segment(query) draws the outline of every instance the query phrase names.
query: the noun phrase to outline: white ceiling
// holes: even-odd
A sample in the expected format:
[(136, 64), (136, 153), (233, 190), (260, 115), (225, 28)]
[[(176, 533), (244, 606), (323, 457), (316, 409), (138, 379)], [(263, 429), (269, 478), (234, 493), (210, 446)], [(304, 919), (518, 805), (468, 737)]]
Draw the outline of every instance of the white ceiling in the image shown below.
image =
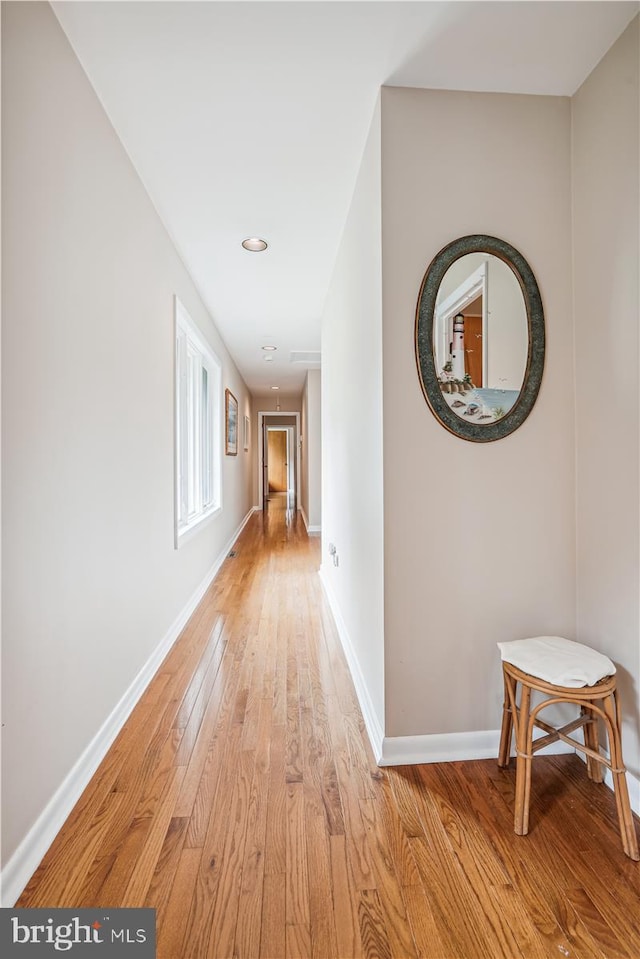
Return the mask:
[[(639, 9), (638, 2), (305, 2), (153, 2), (53, 2), (52, 6), (250, 389), (256, 393), (275, 385), (289, 391), (301, 388), (306, 368), (290, 364), (289, 352), (320, 350), (320, 318), (377, 95), (381, 85), (558, 95), (572, 95)], [(270, 244), (265, 254), (246, 253), (239, 244), (247, 236), (263, 236)], [(261, 347), (269, 342), (279, 347), (273, 363), (263, 363)]]

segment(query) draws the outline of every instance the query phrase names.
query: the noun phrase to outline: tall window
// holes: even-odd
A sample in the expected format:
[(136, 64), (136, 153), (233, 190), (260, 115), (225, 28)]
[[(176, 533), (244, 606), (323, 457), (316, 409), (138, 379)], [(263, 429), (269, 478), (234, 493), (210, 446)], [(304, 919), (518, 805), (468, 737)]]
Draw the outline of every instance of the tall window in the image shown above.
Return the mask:
[(176, 547), (183, 535), (220, 509), (221, 417), (222, 413), (220, 361), (205, 341), (181, 303), (175, 297), (175, 328), (176, 444)]

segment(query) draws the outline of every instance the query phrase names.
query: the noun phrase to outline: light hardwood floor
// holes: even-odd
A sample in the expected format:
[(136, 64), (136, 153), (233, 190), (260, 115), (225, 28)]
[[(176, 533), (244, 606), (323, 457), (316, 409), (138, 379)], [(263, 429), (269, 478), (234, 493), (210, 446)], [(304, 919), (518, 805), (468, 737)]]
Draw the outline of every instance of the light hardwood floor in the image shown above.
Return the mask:
[(379, 770), (372, 760), (355, 694), (318, 579), (319, 542), (308, 539), (299, 518), (274, 503), (269, 515), (255, 513), (218, 576), (130, 718), (19, 901), (18, 906), (151, 906), (157, 908), (158, 956), (162, 959), (295, 959), (388, 959), (511, 959), (541, 957), (640, 958), (640, 869), (620, 850), (613, 793), (588, 782), (583, 765), (574, 757), (537, 758), (534, 763), (531, 834), (523, 839), (513, 834), (514, 772), (487, 761)]

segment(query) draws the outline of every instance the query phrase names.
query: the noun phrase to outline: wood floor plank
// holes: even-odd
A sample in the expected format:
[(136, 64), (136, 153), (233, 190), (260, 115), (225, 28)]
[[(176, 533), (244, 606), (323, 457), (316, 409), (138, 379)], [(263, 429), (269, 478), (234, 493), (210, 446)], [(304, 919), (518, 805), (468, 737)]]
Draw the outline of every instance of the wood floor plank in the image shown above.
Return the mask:
[(185, 937), (185, 930), (200, 864), (201, 850), (182, 847), (166, 907), (157, 924), (157, 959), (176, 959), (183, 954), (182, 947)]
[(237, 773), (225, 818), (225, 831), (220, 851), (220, 865), (214, 905), (211, 914), (211, 924), (207, 954), (210, 959), (233, 955), (233, 948), (239, 916), (240, 895), (242, 886), (242, 870), (251, 806), (251, 787), (256, 755), (251, 751), (242, 751), (236, 761)]
[(129, 824), (115, 855), (102, 857), (97, 860), (98, 865), (106, 859), (111, 862), (111, 866), (105, 876), (102, 885), (94, 890), (92, 897), (87, 904), (103, 906), (109, 906), (120, 901), (138, 861), (143, 847), (151, 827), (151, 818), (134, 819)]
[(527, 838), (513, 833), (514, 773), (492, 761), (377, 769), (339, 638), (318, 577), (319, 541), (308, 538), (296, 513), (286, 509), (283, 498), (253, 516), (99, 768), (19, 900), (18, 906), (146, 905), (157, 910), (158, 959), (563, 959), (636, 959), (640, 954), (640, 869), (623, 855), (618, 838), (615, 801), (607, 787), (590, 784), (578, 759), (571, 756), (535, 757), (532, 792), (532, 827)]
[(324, 816), (310, 815), (305, 808), (305, 826), (309, 882), (309, 905), (312, 952), (314, 959), (324, 959), (324, 957), (337, 955), (337, 939), (334, 910), (329, 907), (332, 902), (332, 893), (330, 833), (327, 829), (327, 823)]
[(266, 837), (269, 788), (269, 764), (270, 702), (263, 700), (259, 727), (261, 735), (256, 744), (256, 752), (248, 750), (254, 756), (253, 769), (253, 780), (250, 793), (243, 861), (241, 871), (241, 886), (238, 907), (238, 921), (235, 931), (234, 955), (259, 957), (260, 948), (263, 889), (264, 885)]
[(184, 773), (184, 767), (174, 767), (161, 798), (159, 808), (151, 823), (130, 878), (124, 890), (120, 892), (119, 901), (123, 907), (139, 907), (143, 905), (174, 814), (176, 800)]
[(186, 818), (173, 817), (170, 822), (145, 899), (144, 907), (156, 909), (156, 921), (159, 926), (163, 924), (173, 885), (173, 880), (179, 864), (183, 849), (188, 822)]
[(205, 841), (217, 795), (223, 790), (229, 787), (231, 775), (232, 765), (239, 749), (242, 731), (241, 726), (231, 724), (225, 734), (215, 735), (209, 745), (205, 766), (195, 795), (189, 798), (181, 794), (176, 803), (176, 814), (181, 813), (185, 806), (191, 805), (191, 811), (186, 846), (203, 848)]
[(273, 725), (271, 729), (269, 776), (269, 800), (267, 812), (267, 824), (265, 858), (265, 875), (285, 876), (286, 871), (286, 852), (287, 848), (286, 829), (287, 786), (286, 781), (286, 734), (284, 725)]
[(310, 927), (307, 925), (293, 925), (288, 923), (286, 927), (286, 959), (311, 959), (312, 954), (311, 949), (311, 938)]
[(285, 878), (284, 874), (271, 873), (265, 874), (263, 889), (261, 924), (260, 953), (260, 959), (282, 959), (286, 954), (286, 911)]
[(207, 765), (212, 742), (217, 728), (224, 713), (225, 691), (229, 689), (228, 680), (224, 676), (218, 685), (218, 689), (214, 686), (211, 691), (207, 704), (206, 713), (199, 727), (195, 740), (191, 740), (191, 753), (182, 747), (176, 757), (176, 762), (186, 761), (187, 767), (180, 794), (176, 806), (176, 814), (180, 816), (188, 816), (192, 814), (196, 796)]
[(359, 914), (358, 910), (359, 898), (355, 889), (349, 882), (349, 869), (347, 861), (346, 840), (344, 836), (336, 835), (330, 837), (331, 869), (333, 892), (333, 900), (332, 905), (334, 910), (338, 948), (338, 957), (352, 957), (356, 959), (361, 959), (364, 955), (360, 931)]
[(390, 858), (395, 874), (401, 887), (419, 884), (420, 878), (403, 823), (398, 814), (390, 781), (395, 778), (393, 769), (381, 780), (376, 785), (376, 792), (375, 801), (370, 801), (370, 806), (375, 812), (375, 816), (378, 821), (378, 831)]
[(609, 959), (635, 959), (625, 943), (619, 932), (593, 901), (586, 891), (578, 888), (569, 892), (567, 900), (594, 940)]
[(377, 890), (363, 890), (359, 897), (359, 923), (364, 955), (369, 959), (391, 959), (392, 951), (388, 941), (387, 928), (384, 913)]
[[(376, 888), (378, 895), (376, 899), (384, 913), (386, 935), (392, 959), (409, 959), (418, 955), (406, 914), (406, 906), (398, 876), (389, 846), (390, 837), (386, 835), (380, 811), (372, 800), (360, 800), (360, 806), (364, 823), (368, 833), (372, 856), (374, 872), (377, 876)], [(408, 856), (412, 858), (412, 853), (408, 849)]]
[(357, 790), (353, 788), (351, 773), (351, 761), (337, 697), (330, 698), (329, 716), (332, 752), (341, 800), (343, 814), (345, 843), (350, 873), (353, 877), (354, 888), (360, 890), (376, 888), (377, 880), (372, 861), (372, 851), (368, 842), (367, 831), (364, 824)]
[(303, 784), (294, 782), (288, 782), (286, 800), (287, 825), (286, 838), (286, 907), (287, 923), (295, 926), (308, 927), (310, 922), (309, 895), (309, 881), (307, 851), (305, 838), (304, 795)]
[(413, 939), (419, 959), (453, 959), (456, 955), (453, 943), (449, 938), (445, 929), (439, 928), (430, 905), (427, 892), (422, 884), (403, 888), (403, 896), (407, 905), (407, 913)]

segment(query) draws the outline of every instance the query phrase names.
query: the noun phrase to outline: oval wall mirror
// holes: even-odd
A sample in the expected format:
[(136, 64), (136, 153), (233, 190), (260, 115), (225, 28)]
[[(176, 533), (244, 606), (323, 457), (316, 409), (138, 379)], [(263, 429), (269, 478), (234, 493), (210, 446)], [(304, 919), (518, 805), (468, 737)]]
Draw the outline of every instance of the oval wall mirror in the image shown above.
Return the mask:
[(462, 438), (477, 442), (493, 441), (507, 436), (521, 425), (532, 409), (540, 387), (544, 363), (545, 339), (543, 307), (537, 283), (525, 258), (511, 245), (495, 237), (480, 234), (462, 237), (449, 244), (438, 253), (426, 271), (419, 293), (416, 315), (415, 346), (419, 377), (424, 395), (433, 413), (446, 429)]

